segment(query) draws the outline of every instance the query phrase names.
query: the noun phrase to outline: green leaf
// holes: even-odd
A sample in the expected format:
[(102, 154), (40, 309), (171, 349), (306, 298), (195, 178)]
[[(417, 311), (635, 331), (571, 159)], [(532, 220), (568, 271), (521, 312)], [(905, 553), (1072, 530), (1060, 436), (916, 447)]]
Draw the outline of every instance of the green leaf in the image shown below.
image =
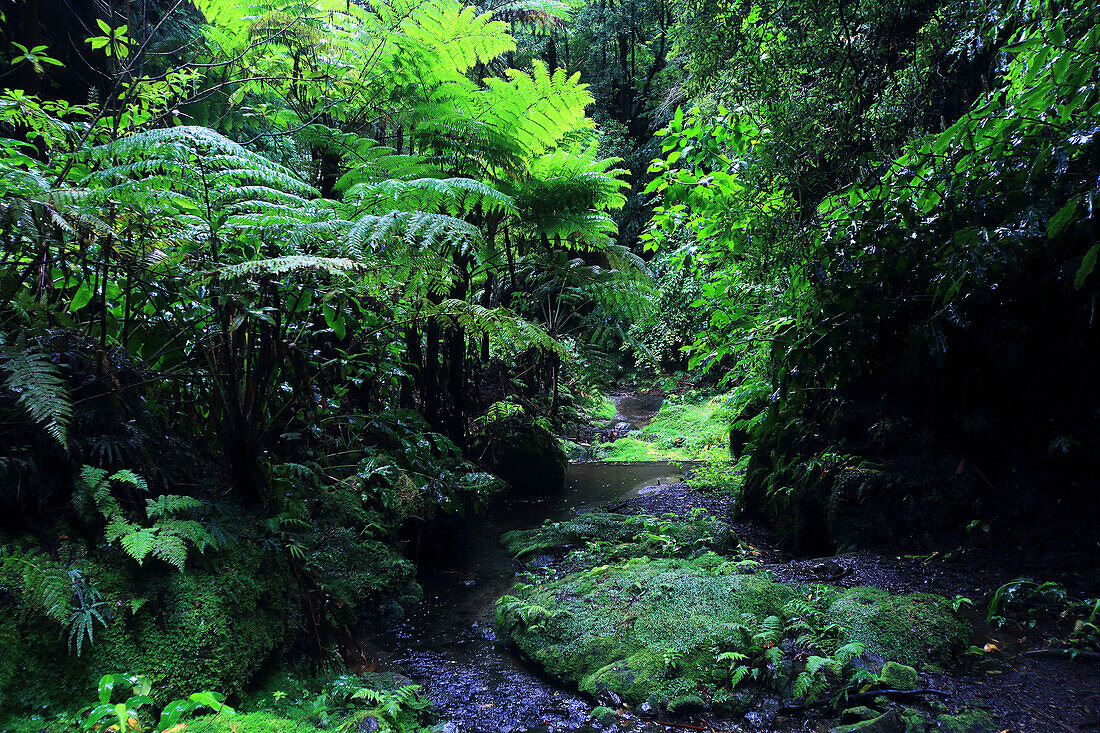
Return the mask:
[(1052, 239), (1056, 237), (1073, 218), (1077, 211), (1078, 197), (1071, 198), (1049, 221), (1047, 229), (1048, 237)]
[(1083, 258), (1082, 263), (1076, 274), (1074, 281), (1074, 287), (1079, 290), (1083, 287), (1086, 280), (1095, 268), (1097, 261), (1098, 255), (1100, 255), (1100, 244), (1094, 244), (1087, 252)]

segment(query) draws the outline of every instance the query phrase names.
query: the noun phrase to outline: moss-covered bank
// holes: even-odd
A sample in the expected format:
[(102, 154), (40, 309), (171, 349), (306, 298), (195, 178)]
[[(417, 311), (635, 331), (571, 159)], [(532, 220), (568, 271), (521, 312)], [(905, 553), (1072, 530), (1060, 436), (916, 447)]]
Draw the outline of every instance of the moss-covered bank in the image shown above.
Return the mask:
[[(658, 549), (680, 547), (677, 552), (651, 555), (646, 537), (628, 537), (635, 518), (597, 515), (527, 533), (512, 533), (505, 541), (519, 555), (527, 555), (556, 540), (576, 547), (554, 571), (540, 571), (497, 604), (500, 628), (522, 653), (553, 676), (601, 699), (662, 706), (672, 711), (706, 707), (725, 713), (744, 712), (755, 691), (778, 697), (805, 699), (856, 679), (865, 684), (882, 684), (875, 676), (885, 667), (886, 679), (917, 674), (892, 662), (920, 668), (951, 666), (969, 638), (969, 626), (955, 615), (948, 599), (928, 594), (897, 596), (872, 588), (801, 587), (777, 583), (764, 572), (746, 572), (754, 563), (741, 555), (721, 556), (700, 542), (691, 550), (673, 540), (660, 543)], [(705, 519), (680, 525), (666, 516), (663, 537), (685, 536), (701, 527)], [(817, 655), (831, 661), (820, 671), (808, 670), (807, 659)], [(726, 553), (736, 545), (728, 539), (720, 543)], [(616, 542), (613, 553), (593, 551)]]

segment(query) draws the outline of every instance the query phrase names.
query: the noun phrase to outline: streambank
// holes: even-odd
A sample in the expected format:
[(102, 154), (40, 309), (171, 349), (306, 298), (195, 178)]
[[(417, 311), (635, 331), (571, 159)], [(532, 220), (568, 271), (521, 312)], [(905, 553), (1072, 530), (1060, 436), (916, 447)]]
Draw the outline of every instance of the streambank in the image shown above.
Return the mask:
[[(785, 559), (769, 532), (748, 522), (727, 521), (730, 532), (742, 539), (737, 550), (714, 557), (714, 546), (677, 543), (685, 525), (706, 515), (730, 518), (728, 500), (677, 485), (643, 492), (611, 507), (620, 515), (663, 517), (663, 527), (651, 522), (633, 543), (609, 528), (614, 523), (584, 519), (583, 526), (597, 528), (567, 547), (560, 540), (577, 527), (558, 528), (549, 538), (550, 553), (536, 554), (539, 530), (527, 534), (525, 555), (536, 575), (508, 602), (506, 627), (520, 651), (563, 681), (570, 681), (625, 717), (654, 713), (671, 722), (718, 730), (769, 731), (851, 730), (916, 731), (1091, 730), (1100, 706), (1100, 681), (1095, 666), (1026, 653), (1045, 643), (1040, 629), (1030, 640), (991, 630), (971, 602), (980, 605), (1023, 568), (981, 546), (917, 557), (883, 551), (863, 551), (830, 558)], [(774, 634), (766, 628), (770, 618), (795, 625), (800, 634)], [(740, 625), (750, 629), (737, 651), (723, 650)], [(806, 640), (806, 632), (827, 636), (830, 625), (842, 635), (825, 651), (828, 639)], [(807, 685), (826, 685), (820, 697), (807, 703)], [(656, 529), (669, 542), (656, 549), (650, 536)], [(835, 698), (852, 678), (848, 703)], [(823, 613), (818, 619), (799, 599), (807, 599)], [(810, 667), (826, 670), (819, 678), (803, 676)], [(843, 652), (854, 641), (861, 646), (858, 654)], [(713, 664), (722, 655), (729, 666)], [(888, 692), (916, 688), (925, 692)], [(743, 677), (731, 687), (731, 675)]]

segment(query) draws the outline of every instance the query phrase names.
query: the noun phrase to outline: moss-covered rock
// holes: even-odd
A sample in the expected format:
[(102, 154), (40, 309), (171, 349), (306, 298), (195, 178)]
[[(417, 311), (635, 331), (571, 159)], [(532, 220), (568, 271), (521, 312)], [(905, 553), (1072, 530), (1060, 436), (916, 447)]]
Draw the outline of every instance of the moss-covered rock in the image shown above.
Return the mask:
[(929, 665), (950, 666), (965, 647), (970, 631), (968, 624), (957, 615), (946, 598), (931, 594), (893, 595), (884, 590), (867, 587), (856, 587), (833, 596), (826, 612), (827, 617), (841, 628), (845, 642), (859, 642), (865, 653), (915, 667)]
[[(798, 638), (824, 638), (826, 626), (838, 632), (837, 644), (860, 643), (866, 657), (886, 663), (883, 674), (888, 686), (911, 690), (919, 681), (912, 665), (949, 664), (968, 639), (968, 626), (955, 615), (946, 598), (925, 594), (898, 596), (873, 588), (836, 589), (818, 588), (811, 602), (804, 597), (805, 589), (777, 583), (765, 576), (737, 573), (737, 565), (711, 553), (692, 559), (635, 557), (624, 562), (601, 564), (557, 578), (546, 575), (498, 603), (498, 617), (503, 631), (525, 655), (554, 676), (598, 697), (611, 693), (633, 704), (648, 702), (664, 707), (683, 707), (681, 697), (697, 695), (700, 689), (725, 690), (731, 685), (731, 667), (741, 665), (753, 668), (754, 689), (765, 689), (777, 697), (788, 694), (791, 681), (798, 672), (791, 652)], [(703, 701), (713, 708), (740, 708), (743, 700), (714, 695)], [(807, 618), (820, 627), (806, 630)]]
[(831, 733), (903, 733), (904, 725), (894, 709), (870, 719), (849, 724), (841, 725), (832, 729)]
[[(144, 577), (140, 586), (143, 602), (135, 610), (123, 596), (134, 591), (130, 580), (120, 587), (117, 573), (101, 571), (101, 586), (120, 601), (114, 617), (105, 629), (96, 633), (95, 643), (85, 653), (95, 674), (124, 671), (148, 676), (152, 680), (156, 697), (170, 699), (203, 690), (215, 690), (229, 695), (238, 694), (284, 640), (286, 630), (287, 572), (273, 556), (257, 549), (240, 549), (223, 557), (211, 568), (189, 567), (186, 572), (168, 570)], [(93, 689), (91, 680), (77, 689)]]
[(879, 682), (885, 689), (912, 690), (917, 688), (920, 682), (918, 673), (913, 667), (891, 661), (885, 664), (879, 674)]
[(736, 648), (747, 618), (760, 619), (780, 613), (796, 591), (762, 576), (726, 573), (684, 559), (633, 561), (619, 566), (602, 566), (526, 589), (519, 597), (505, 598), (499, 606), (502, 629), (524, 654), (557, 678), (577, 684), (584, 691), (598, 695), (605, 689), (634, 704), (652, 700), (665, 705), (679, 696), (694, 694), (699, 683), (714, 687), (728, 678), (730, 666), (717, 660), (718, 653)]
[(591, 711), (591, 718), (600, 724), (605, 726), (609, 726), (615, 723), (617, 719), (616, 711), (606, 706), (598, 706)]
[(994, 733), (1001, 729), (987, 710), (967, 710), (954, 715), (940, 715), (936, 721), (936, 730), (942, 733)]

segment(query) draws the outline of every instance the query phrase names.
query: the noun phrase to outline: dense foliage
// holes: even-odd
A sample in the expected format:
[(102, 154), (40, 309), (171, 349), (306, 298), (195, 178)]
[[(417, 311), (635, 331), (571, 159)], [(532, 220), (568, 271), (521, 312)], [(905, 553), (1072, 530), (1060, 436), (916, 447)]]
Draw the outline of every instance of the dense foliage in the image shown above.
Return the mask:
[[(768, 518), (794, 547), (815, 551), (951, 533), (1032, 512), (1089, 536), (1097, 491), (1100, 248), (1100, 11), (1084, 0), (621, 0), (531, 0), (482, 5), (454, 0), (71, 1), (57, 18), (45, 2), (0, 0), (0, 623), (0, 641), (29, 652), (0, 663), (0, 715), (73, 711), (72, 696), (101, 682), (99, 716), (158, 730), (177, 724), (148, 711), (237, 705), (265, 672), (308, 669), (297, 719), (287, 706), (248, 711), (244, 728), (339, 725), (339, 716), (403, 731), (424, 724), (424, 704), (413, 688), (373, 689), (340, 676), (368, 665), (351, 629), (399, 615), (420, 599), (413, 548), (431, 545), (441, 519), (484, 510), (501, 489), (559, 489), (567, 461), (557, 436), (595, 404), (614, 381), (699, 387), (698, 399), (670, 399), (647, 427), (589, 453), (601, 458), (707, 457), (696, 480), (743, 488), (743, 507)], [(642, 581), (681, 583), (727, 616), (713, 582), (755, 585), (759, 579), (693, 553), (651, 518), (622, 535), (660, 560), (587, 585), (596, 598)], [(681, 676), (637, 642), (665, 697), (691, 697), (688, 680), (720, 678), (732, 706), (736, 669), (760, 675), (766, 651), (746, 643), (707, 657), (703, 677)], [(501, 621), (539, 657), (545, 630), (585, 621), (540, 617), (541, 592), (530, 588), (504, 602)], [(857, 684), (844, 644), (817, 644), (816, 668), (789, 682), (807, 690)], [(787, 585), (739, 622), (779, 638), (797, 631)], [(596, 651), (576, 650), (558, 676), (578, 681), (609, 673)], [(654, 597), (653, 611), (682, 621), (682, 607)], [(196, 724), (220, 731), (220, 713)], [(877, 638), (843, 639), (871, 649)]]

